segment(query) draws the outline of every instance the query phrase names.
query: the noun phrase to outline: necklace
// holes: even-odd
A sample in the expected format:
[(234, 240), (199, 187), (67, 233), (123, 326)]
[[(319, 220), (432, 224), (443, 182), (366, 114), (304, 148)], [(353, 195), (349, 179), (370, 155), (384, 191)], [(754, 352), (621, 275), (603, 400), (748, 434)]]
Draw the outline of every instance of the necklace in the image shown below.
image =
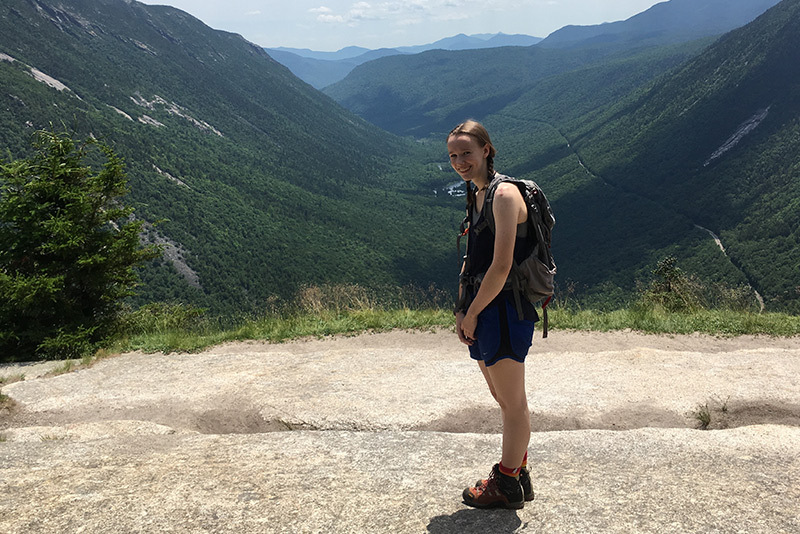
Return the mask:
[(487, 177), (487, 183), (481, 187), (477, 188), (477, 192), (479, 193), (483, 191), (487, 190), (492, 180), (491, 181), (492, 176), (491, 175)]

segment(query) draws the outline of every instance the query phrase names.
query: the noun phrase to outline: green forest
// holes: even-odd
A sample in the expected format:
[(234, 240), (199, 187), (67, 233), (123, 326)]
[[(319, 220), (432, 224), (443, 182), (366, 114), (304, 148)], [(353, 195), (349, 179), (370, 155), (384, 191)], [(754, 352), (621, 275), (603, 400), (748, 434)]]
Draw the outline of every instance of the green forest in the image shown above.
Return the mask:
[[(28, 155), (35, 129), (68, 129), (79, 139), (94, 135), (109, 145), (122, 158), (132, 191), (128, 198), (148, 240), (165, 246), (165, 256), (140, 269), (141, 284), (131, 306), (157, 301), (183, 301), (223, 314), (258, 311), (272, 298), (292, 298), (303, 286), (327, 283), (359, 283), (373, 286), (388, 285), (451, 286), (458, 267), (452, 236), (460, 216), (460, 204), (447, 196), (432, 194), (454, 176), (440, 170), (441, 148), (427, 147), (387, 133), (353, 115), (296, 78), (264, 52), (238, 36), (215, 31), (176, 9), (110, 1), (82, 0), (69, 7), (44, 1), (50, 11), (36, 11), (26, 2), (3, 3), (0, 52), (10, 59), (0, 60), (0, 142), (7, 161)], [(33, 68), (67, 86), (60, 90), (32, 77)]]
[[(767, 309), (800, 312), (800, 215), (797, 200), (800, 189), (800, 138), (797, 127), (800, 65), (800, 1), (784, 0), (749, 24), (724, 35), (654, 46), (638, 41), (557, 48), (427, 53), (413, 58), (391, 57), (365, 64), (325, 92), (355, 111), (380, 125), (397, 125), (396, 133), (418, 135), (435, 140), (446, 133), (449, 118), (469, 113), (489, 126), (499, 150), (498, 167), (505, 173), (539, 181), (551, 200), (557, 218), (553, 249), (559, 264), (559, 282), (574, 289), (588, 305), (620, 305), (661, 259), (675, 255), (683, 268), (700, 276), (707, 284), (749, 289), (762, 295)], [(460, 89), (451, 72), (465, 62), (476, 66), (476, 84)], [(451, 100), (445, 91), (425, 93), (427, 85), (456, 87)], [(710, 235), (720, 238), (724, 252)]]
[[(366, 63), (323, 94), (302, 82), (260, 48), (234, 34), (216, 31), (177, 9), (111, 0), (39, 1), (9, 0), (0, 9), (0, 159), (6, 162), (28, 157), (36, 130), (70, 131), (77, 141), (96, 136), (121, 158), (131, 191), (126, 198), (142, 228), (142, 242), (161, 246), (165, 254), (137, 268), (140, 284), (127, 303), (132, 309), (151, 302), (186, 303), (223, 317), (262, 312), (276, 301), (296, 298), (306, 287), (353, 283), (372, 288), (414, 287), (437, 297), (455, 290), (459, 259), (454, 240), (465, 201), (444, 191), (459, 179), (447, 164), (443, 136), (457, 123), (470, 116), (485, 122), (499, 151), (496, 168), (507, 174), (536, 180), (545, 190), (557, 217), (552, 248), (560, 270), (557, 279), (560, 296), (585, 307), (612, 309), (628, 305), (653, 278), (653, 270), (666, 257), (710, 287), (763, 296), (767, 310), (800, 312), (798, 96), (800, 0), (785, 0), (746, 26), (722, 36), (549, 48), (532, 46), (394, 56)], [(757, 122), (729, 150), (711, 157), (748, 123)], [(459, 83), (463, 63), (476, 64), (475, 83)], [(720, 237), (724, 253), (708, 232)]]

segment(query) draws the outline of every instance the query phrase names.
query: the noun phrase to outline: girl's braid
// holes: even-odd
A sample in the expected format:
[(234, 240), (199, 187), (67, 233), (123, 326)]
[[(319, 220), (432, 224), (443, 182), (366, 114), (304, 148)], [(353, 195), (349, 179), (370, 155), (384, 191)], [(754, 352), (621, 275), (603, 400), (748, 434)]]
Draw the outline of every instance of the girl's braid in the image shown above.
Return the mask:
[[(476, 202), (477, 186), (473, 187), (473, 185), (471, 182), (467, 182), (466, 186), (467, 190), (467, 195), (466, 200), (468, 209), (472, 208)], [(487, 156), (488, 177), (489, 183), (493, 179), (495, 174), (494, 165), (494, 159), (492, 155)]]

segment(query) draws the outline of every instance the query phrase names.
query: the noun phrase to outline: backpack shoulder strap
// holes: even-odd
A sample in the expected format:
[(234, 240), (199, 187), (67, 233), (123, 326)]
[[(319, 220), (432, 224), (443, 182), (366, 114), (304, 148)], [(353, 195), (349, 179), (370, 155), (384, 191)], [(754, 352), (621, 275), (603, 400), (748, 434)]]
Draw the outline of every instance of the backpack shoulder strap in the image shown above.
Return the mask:
[(496, 173), (495, 176), (489, 184), (484, 201), (484, 207), (483, 209), (484, 217), (492, 233), (495, 234), (495, 222), (493, 209), (493, 202), (498, 187), (501, 183), (508, 182), (515, 183), (519, 186), (520, 182), (508, 176)]

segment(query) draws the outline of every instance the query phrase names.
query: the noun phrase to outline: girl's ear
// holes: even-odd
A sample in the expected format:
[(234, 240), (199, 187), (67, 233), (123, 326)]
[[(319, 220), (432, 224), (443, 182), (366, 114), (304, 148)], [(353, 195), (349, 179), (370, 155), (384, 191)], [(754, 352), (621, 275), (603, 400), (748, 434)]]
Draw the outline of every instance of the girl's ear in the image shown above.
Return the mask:
[(490, 153), (490, 148), (488, 143), (484, 145), (483, 150), (483, 157), (484, 159), (488, 158), (488, 157)]

